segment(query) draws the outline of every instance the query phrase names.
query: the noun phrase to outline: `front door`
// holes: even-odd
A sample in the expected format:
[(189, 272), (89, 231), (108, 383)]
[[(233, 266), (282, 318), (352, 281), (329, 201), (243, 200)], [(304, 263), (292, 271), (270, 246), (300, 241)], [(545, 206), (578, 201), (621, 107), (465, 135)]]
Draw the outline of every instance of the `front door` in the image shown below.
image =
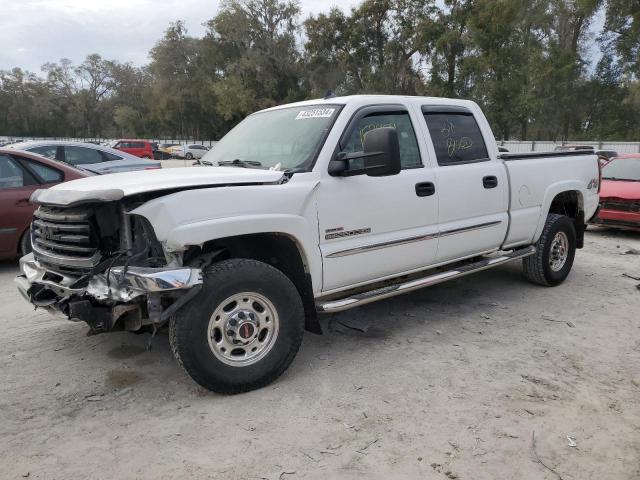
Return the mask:
[(394, 275), (431, 264), (436, 256), (438, 198), (433, 189), (434, 172), (423, 164), (422, 158), (426, 156), (426, 150), (418, 144), (414, 126), (421, 118), (414, 118), (403, 104), (361, 108), (353, 118), (340, 141), (340, 150), (346, 152), (362, 151), (364, 134), (373, 128), (394, 127), (398, 133), (401, 155), (402, 171), (397, 175), (378, 177), (363, 175), (348, 177), (325, 176), (321, 182), (318, 200), (321, 251), (323, 259), (323, 291), (329, 291)]

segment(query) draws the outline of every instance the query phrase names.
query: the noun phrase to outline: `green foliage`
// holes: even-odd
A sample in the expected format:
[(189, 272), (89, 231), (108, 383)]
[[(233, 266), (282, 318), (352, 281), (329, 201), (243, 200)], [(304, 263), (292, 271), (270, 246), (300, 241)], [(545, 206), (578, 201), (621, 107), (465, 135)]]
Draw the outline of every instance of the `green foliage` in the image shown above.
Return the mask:
[[(78, 66), (65, 59), (42, 66), (42, 76), (16, 68), (0, 72), (0, 135), (67, 136), (191, 137), (217, 139), (250, 112), (278, 104), (323, 96), (329, 89), (338, 94), (375, 93), (444, 96), (473, 99), (483, 107), (498, 138), (636, 140), (640, 133), (640, 2), (633, 0), (365, 0), (347, 13), (337, 8), (300, 20), (298, 0), (224, 0), (202, 39), (190, 36), (182, 22), (171, 23), (149, 54), (150, 64), (141, 68), (91, 54)], [(592, 31), (605, 20), (600, 32)]]

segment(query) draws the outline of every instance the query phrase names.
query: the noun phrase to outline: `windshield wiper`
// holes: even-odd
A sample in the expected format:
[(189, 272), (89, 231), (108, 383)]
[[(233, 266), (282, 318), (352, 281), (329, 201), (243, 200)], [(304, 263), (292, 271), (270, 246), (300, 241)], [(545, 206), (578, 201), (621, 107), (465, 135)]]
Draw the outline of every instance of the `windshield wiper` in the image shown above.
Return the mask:
[(232, 160), (234, 161), (219, 161), (217, 166), (235, 166), (244, 168), (263, 167), (261, 163), (257, 161), (253, 161), (237, 159)]

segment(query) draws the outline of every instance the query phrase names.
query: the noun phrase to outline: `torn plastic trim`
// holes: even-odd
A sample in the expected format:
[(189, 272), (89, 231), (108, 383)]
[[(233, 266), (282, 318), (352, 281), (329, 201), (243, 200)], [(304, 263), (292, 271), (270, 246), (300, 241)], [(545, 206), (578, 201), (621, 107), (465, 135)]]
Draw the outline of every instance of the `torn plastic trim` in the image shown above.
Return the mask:
[(99, 301), (108, 299), (121, 302), (129, 302), (137, 297), (151, 293), (161, 293), (167, 291), (189, 289), (202, 283), (202, 270), (185, 267), (180, 268), (114, 267), (101, 274), (97, 274), (91, 278), (85, 292)]

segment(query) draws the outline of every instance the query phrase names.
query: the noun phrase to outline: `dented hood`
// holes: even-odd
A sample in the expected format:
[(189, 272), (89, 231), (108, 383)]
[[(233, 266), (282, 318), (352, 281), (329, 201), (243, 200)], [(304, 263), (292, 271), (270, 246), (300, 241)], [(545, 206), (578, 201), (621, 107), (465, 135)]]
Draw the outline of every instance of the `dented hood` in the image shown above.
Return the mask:
[(143, 193), (167, 190), (253, 184), (271, 184), (279, 182), (283, 177), (283, 172), (258, 169), (250, 169), (234, 167), (187, 167), (127, 172), (89, 177), (60, 184), (48, 189), (41, 189), (34, 192), (31, 198), (32, 203), (43, 203), (57, 205), (68, 205), (93, 201), (116, 201), (125, 197)]

